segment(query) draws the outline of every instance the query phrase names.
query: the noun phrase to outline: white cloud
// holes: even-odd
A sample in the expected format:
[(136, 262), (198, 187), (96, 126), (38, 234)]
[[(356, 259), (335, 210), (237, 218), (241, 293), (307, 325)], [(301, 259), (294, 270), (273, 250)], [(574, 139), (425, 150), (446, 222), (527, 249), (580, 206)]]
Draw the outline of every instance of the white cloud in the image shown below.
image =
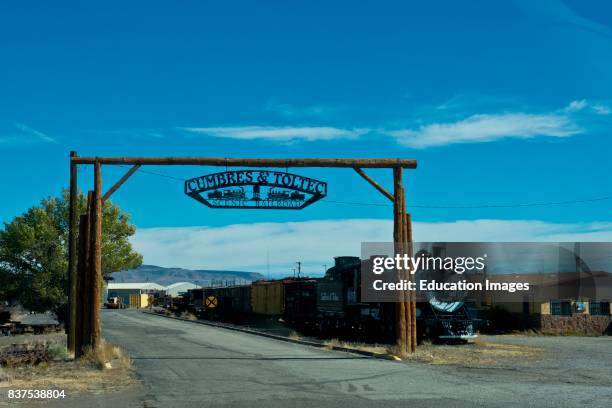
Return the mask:
[[(612, 113), (611, 108), (602, 103), (592, 103), (586, 99), (572, 100), (567, 106), (553, 111), (538, 113), (510, 111), (495, 113), (454, 116), (452, 120), (425, 123), (419, 126), (395, 129), (383, 126), (364, 128), (344, 128), (325, 126), (257, 126), (211, 127), (184, 127), (179, 129), (188, 133), (205, 135), (214, 137), (247, 140), (264, 140), (288, 143), (299, 141), (315, 141), (341, 139), (355, 140), (369, 133), (375, 133), (382, 137), (391, 136), (400, 144), (414, 148), (424, 148), (461, 143), (480, 143), (491, 142), (503, 139), (529, 139), (538, 137), (565, 138), (586, 132), (579, 124), (586, 114), (607, 115)], [(465, 96), (457, 96), (436, 108), (437, 111), (454, 110), (467, 104)], [(268, 109), (274, 109), (288, 116), (301, 115), (306, 113), (289, 105), (276, 104)], [(489, 97), (478, 97), (481, 105), (499, 104), (506, 101)], [(311, 115), (321, 113), (323, 108), (309, 107)]]
[(466, 143), (489, 142), (501, 139), (510, 138), (527, 139), (541, 136), (561, 138), (572, 136), (583, 131), (565, 115), (554, 114), (503, 113), (505, 114), (478, 114), (459, 121), (446, 123), (435, 123), (421, 126), (417, 129), (402, 129), (389, 132), (401, 144), (415, 148), (422, 148), (459, 143)]
[(612, 110), (608, 106), (601, 104), (594, 104), (596, 105), (592, 105), (592, 109), (594, 112), (595, 113), (599, 115), (608, 115), (612, 113)]
[(271, 271), (289, 271), (294, 262), (300, 260), (318, 265), (329, 264), (335, 255), (359, 253), (359, 241), (355, 237), (365, 237), (370, 240), (383, 241), (387, 240), (391, 233), (391, 224), (385, 221), (373, 220), (343, 220), (333, 221), (323, 220), (302, 222), (239, 224), (220, 227), (155, 228), (147, 229), (139, 229), (133, 239), (134, 247), (143, 254), (145, 262), (162, 266), (178, 266), (188, 268), (254, 270), (262, 272), (266, 269), (267, 253), (269, 253)]
[(198, 127), (180, 128), (191, 133), (206, 135), (215, 137), (248, 140), (262, 139), (283, 142), (289, 142), (301, 140), (308, 141), (314, 141), (338, 139), (355, 139), (368, 132), (368, 129), (345, 129), (333, 127), (291, 127), (269, 126), (243, 126), (239, 127)]
[(577, 100), (571, 101), (568, 105), (564, 110), (565, 112), (572, 113), (587, 111), (599, 115), (608, 115), (612, 113), (612, 110), (608, 106), (601, 103), (591, 103), (585, 99)]
[(56, 143), (55, 139), (40, 131), (39, 131), (21, 123), (16, 122), (12, 125), (19, 131), (15, 132), (11, 132), (8, 134), (0, 137), (0, 143), (9, 144), (26, 144), (40, 142)]
[(583, 100), (577, 100), (571, 101), (568, 105), (564, 110), (567, 112), (577, 112), (582, 110), (587, 107), (588, 103), (585, 99), (581, 99)]
[[(139, 229), (132, 240), (135, 248), (144, 255), (144, 263), (168, 267), (180, 267), (196, 269), (226, 269), (256, 271), (265, 273), (268, 252), (271, 272), (290, 274), (295, 261), (303, 261), (305, 273), (321, 273), (324, 264), (331, 265), (334, 256), (345, 255), (359, 255), (361, 242), (389, 242), (392, 236), (392, 224), (390, 220), (370, 219), (346, 219), (342, 220), (323, 220), (300, 222), (238, 224), (219, 227), (151, 228)], [(557, 224), (540, 221), (484, 219), (480, 220), (428, 223), (414, 222), (414, 239), (423, 242), (437, 241), (510, 242), (546, 241), (550, 242), (573, 241), (592, 241), (597, 242), (612, 241), (612, 223), (593, 223)]]

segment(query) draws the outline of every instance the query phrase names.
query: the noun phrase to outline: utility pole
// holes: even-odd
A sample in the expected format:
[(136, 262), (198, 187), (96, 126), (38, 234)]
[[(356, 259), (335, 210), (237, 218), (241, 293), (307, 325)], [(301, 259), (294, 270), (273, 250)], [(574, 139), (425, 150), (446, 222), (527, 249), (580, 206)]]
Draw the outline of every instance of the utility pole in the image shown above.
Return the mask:
[(297, 275), (298, 279), (300, 277), (301, 269), (301, 262), (299, 261), (296, 262), (297, 266)]

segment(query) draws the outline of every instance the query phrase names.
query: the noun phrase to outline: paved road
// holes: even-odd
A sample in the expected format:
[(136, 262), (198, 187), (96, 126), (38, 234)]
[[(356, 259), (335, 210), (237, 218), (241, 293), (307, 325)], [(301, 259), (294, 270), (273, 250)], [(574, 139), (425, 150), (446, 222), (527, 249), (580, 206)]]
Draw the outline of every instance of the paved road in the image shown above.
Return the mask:
[(339, 352), (327, 351), (233, 331), (143, 314), (135, 310), (109, 311), (102, 312), (104, 338), (125, 347), (133, 358), (144, 389), (145, 406), (154, 407), (352, 407), (458, 407), (489, 406), (497, 407), (538, 406), (562, 407), (609, 406), (612, 390), (608, 383), (593, 381), (568, 382), (531, 376), (529, 366), (523, 370), (469, 369), (445, 366), (436, 366), (413, 362), (403, 363), (373, 359)]

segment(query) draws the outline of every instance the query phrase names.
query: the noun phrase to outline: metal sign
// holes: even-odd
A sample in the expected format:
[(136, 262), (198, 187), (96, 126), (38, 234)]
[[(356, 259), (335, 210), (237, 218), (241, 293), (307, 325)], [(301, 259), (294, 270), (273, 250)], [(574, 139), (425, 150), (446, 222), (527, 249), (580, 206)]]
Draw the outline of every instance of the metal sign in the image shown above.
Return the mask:
[(216, 296), (214, 295), (210, 295), (206, 297), (205, 302), (205, 307), (208, 309), (212, 309), (216, 308), (218, 304), (218, 300)]
[(327, 195), (327, 183), (322, 181), (290, 173), (265, 170), (237, 170), (217, 173), (202, 176), (191, 179), (185, 181), (185, 194), (212, 208), (270, 209), (302, 209)]

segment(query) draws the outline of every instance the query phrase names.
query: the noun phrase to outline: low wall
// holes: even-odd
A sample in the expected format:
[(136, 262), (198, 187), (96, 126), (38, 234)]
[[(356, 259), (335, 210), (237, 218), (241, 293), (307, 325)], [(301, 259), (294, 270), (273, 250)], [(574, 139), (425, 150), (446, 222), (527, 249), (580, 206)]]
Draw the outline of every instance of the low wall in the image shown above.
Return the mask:
[(612, 316), (596, 316), (584, 314), (576, 314), (571, 316), (545, 315), (540, 315), (540, 332), (548, 334), (588, 334), (595, 335), (612, 334)]

